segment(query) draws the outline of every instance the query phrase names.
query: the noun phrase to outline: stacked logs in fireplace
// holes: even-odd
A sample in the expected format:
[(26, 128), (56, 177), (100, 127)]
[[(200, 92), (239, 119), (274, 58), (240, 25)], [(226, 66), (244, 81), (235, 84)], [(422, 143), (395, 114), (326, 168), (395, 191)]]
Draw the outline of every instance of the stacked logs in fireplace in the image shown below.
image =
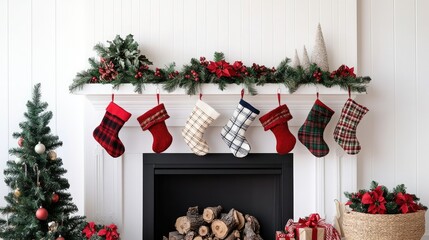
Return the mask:
[(259, 234), (260, 232), (260, 226), (258, 220), (254, 217), (248, 214), (244, 215), (233, 207), (227, 214), (222, 212), (223, 208), (221, 206), (211, 207), (206, 207), (201, 215), (197, 206), (194, 207), (189, 207), (185, 216), (178, 217), (175, 224), (176, 231), (170, 232), (168, 238), (164, 236), (164, 240), (216, 240), (220, 239), (229, 240), (237, 240), (241, 239), (246, 240), (263, 240)]

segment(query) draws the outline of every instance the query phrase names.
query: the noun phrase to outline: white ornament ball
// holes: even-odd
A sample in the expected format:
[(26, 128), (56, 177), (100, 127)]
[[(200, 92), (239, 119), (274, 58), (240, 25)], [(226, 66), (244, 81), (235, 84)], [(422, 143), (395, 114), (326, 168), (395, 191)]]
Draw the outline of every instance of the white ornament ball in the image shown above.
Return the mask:
[(57, 155), (55, 151), (49, 151), (48, 156), (50, 160), (55, 161), (57, 159)]
[(14, 160), (14, 161), (16, 164), (20, 164), (22, 162), (22, 158), (18, 157), (17, 156)]
[(34, 148), (36, 153), (41, 154), (43, 154), (45, 151), (46, 150), (45, 145), (40, 142), (34, 147), (36, 148)]
[(19, 188), (16, 188), (14, 191), (14, 195), (17, 199), (18, 198), (21, 196), (21, 192)]

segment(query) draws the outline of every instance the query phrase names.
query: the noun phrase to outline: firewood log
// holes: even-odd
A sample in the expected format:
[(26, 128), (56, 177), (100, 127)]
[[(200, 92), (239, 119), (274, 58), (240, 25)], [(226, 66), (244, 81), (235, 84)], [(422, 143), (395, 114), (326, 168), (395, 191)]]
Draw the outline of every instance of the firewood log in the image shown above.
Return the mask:
[(211, 227), (212, 231), (215, 236), (216, 237), (220, 239), (225, 239), (231, 231), (235, 229), (236, 228), (238, 223), (237, 222), (235, 216), (234, 218), (234, 213), (236, 214), (235, 210), (231, 209), (228, 214), (223, 216), (221, 219), (217, 219), (212, 222)]
[(184, 235), (181, 234), (177, 231), (172, 231), (174, 232), (169, 232), (169, 236), (168, 240), (184, 240)]
[(235, 216), (237, 217), (236, 220), (238, 224), (237, 229), (240, 230), (244, 227), (245, 223), (245, 219), (242, 213), (236, 210), (235, 209), (236, 214), (234, 214), (234, 218)]
[(233, 231), (224, 239), (227, 240), (235, 240), (239, 238), (240, 238), (240, 233), (237, 229)]
[(259, 222), (255, 217), (248, 214), (246, 214), (245, 217), (246, 223), (249, 222), (253, 231), (258, 234), (260, 233), (260, 226)]
[(193, 206), (195, 207), (189, 207), (187, 213), (188, 218), (190, 216), (199, 215), (199, 213), (198, 206)]
[(203, 226), (205, 225), (201, 226), (200, 226), (198, 230), (198, 234), (203, 237), (208, 235), (210, 230), (208, 226)]
[(189, 231), (185, 236), (185, 240), (193, 240), (196, 235), (197, 237), (197, 234), (193, 231)]
[(197, 231), (198, 229), (204, 222), (202, 215), (199, 215), (198, 210), (198, 206), (194, 207), (189, 208), (186, 216), (183, 216), (176, 219), (176, 223), (175, 226), (177, 231), (182, 234), (186, 234), (190, 231)]
[(258, 220), (254, 217), (250, 215), (246, 214), (245, 217), (246, 222), (245, 225), (243, 232), (244, 238), (244, 240), (262, 240), (262, 237), (259, 235), (260, 227)]
[(203, 218), (207, 223), (211, 223), (214, 219), (218, 218), (218, 216), (222, 210), (222, 207), (220, 206), (216, 206), (218, 207), (208, 207), (204, 209), (203, 214)]

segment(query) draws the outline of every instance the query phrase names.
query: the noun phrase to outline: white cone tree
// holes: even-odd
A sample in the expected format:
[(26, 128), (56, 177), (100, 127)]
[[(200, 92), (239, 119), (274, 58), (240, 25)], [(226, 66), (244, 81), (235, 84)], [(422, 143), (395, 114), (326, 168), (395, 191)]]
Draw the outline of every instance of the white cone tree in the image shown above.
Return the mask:
[(304, 70), (308, 70), (310, 66), (310, 62), (306, 47), (304, 45), (303, 50), (303, 52), (301, 66), (302, 66)]
[(326, 47), (320, 23), (319, 22), (316, 34), (315, 43), (311, 56), (311, 62), (317, 64), (323, 72), (324, 71), (329, 71), (329, 67), (328, 58)]
[(291, 66), (294, 68), (298, 68), (296, 67), (301, 66), (300, 60), (298, 54), (297, 50), (295, 48), (295, 54), (293, 59), (291, 63)]

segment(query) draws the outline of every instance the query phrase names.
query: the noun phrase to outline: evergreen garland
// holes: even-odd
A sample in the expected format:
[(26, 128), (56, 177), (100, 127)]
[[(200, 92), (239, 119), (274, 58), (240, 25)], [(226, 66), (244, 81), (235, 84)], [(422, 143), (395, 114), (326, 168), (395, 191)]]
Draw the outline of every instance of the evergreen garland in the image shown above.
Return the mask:
[(257, 94), (255, 86), (261, 86), (267, 83), (277, 83), (284, 84), (291, 94), (303, 85), (314, 85), (319, 84), (329, 88), (333, 86), (338, 86), (345, 90), (349, 89), (353, 92), (366, 92), (366, 88), (371, 79), (370, 77), (358, 77), (353, 73), (353, 69), (343, 65), (334, 72), (323, 71), (313, 62), (306, 70), (302, 66), (292, 67), (288, 58), (284, 59), (276, 68), (270, 68), (254, 63), (250, 67), (245, 65), (240, 61), (236, 61), (232, 64), (226, 61), (223, 53), (215, 52), (213, 61), (208, 61), (204, 56), (199, 59), (192, 58), (189, 64), (184, 65), (180, 72), (176, 70), (174, 63), (168, 65), (164, 68), (157, 68), (153, 71), (148, 67), (153, 64), (145, 56), (140, 54), (137, 43), (130, 34), (123, 40), (118, 34), (113, 41), (108, 41), (108, 47), (100, 43), (93, 47), (100, 57), (100, 61), (93, 58), (89, 58), (90, 68), (78, 73), (69, 88), (70, 92), (80, 89), (87, 83), (93, 83), (112, 84), (114, 89), (123, 83), (131, 83), (135, 88), (135, 92), (142, 93), (144, 89), (144, 84), (149, 83), (163, 84), (163, 88), (169, 92), (173, 91), (178, 88), (185, 88), (187, 95), (194, 95), (200, 92), (201, 84), (210, 83), (217, 84), (220, 90), (224, 90), (228, 84), (235, 84), (242, 85), (252, 95)]

